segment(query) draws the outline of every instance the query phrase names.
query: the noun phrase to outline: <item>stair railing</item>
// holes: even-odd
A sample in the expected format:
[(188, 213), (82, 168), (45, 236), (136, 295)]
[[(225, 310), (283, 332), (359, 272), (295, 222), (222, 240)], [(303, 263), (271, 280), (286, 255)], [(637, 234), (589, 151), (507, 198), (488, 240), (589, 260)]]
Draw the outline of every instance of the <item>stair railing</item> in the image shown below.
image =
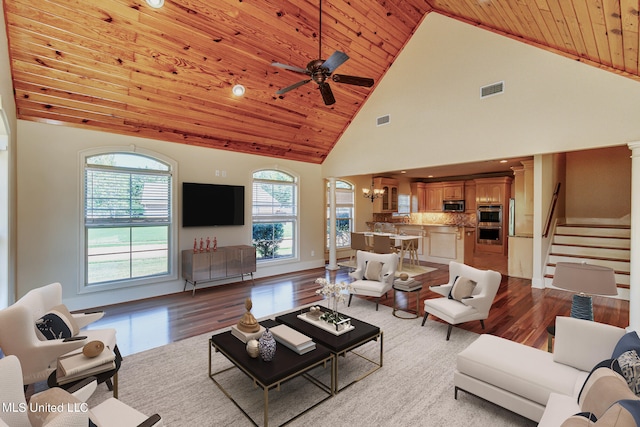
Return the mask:
[(553, 216), (557, 202), (558, 197), (561, 184), (562, 183), (558, 182), (554, 191), (548, 212), (547, 219), (545, 225), (544, 231), (542, 237), (544, 238), (548, 237), (552, 222)]

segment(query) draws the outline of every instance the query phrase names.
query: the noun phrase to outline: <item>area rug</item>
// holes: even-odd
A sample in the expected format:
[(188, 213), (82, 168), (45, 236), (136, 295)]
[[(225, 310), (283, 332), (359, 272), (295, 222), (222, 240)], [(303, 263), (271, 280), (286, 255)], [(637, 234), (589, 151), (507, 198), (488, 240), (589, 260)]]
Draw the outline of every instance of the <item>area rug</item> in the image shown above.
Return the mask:
[[(436, 268), (422, 266), (408, 265), (408, 260), (403, 266), (403, 271), (396, 271), (396, 278), (402, 273), (408, 273), (409, 277), (413, 277), (419, 275), (428, 273), (436, 270)], [(345, 261), (336, 263), (340, 266), (355, 269), (356, 265), (355, 261)]]
[[(384, 334), (384, 364), (382, 368), (322, 403), (289, 424), (293, 426), (325, 425), (376, 426), (416, 425), (425, 426), (536, 426), (534, 422), (464, 392), (454, 399), (453, 374), (455, 366), (455, 355), (476, 339), (478, 334), (454, 328), (450, 341), (445, 341), (447, 325), (430, 320), (421, 328), (421, 319), (404, 320), (393, 317), (390, 307), (382, 306), (376, 311), (374, 303), (354, 297), (351, 307), (341, 307), (341, 312), (380, 327)], [(125, 357), (119, 375), (119, 399), (148, 415), (158, 412), (167, 426), (248, 426), (253, 425), (208, 377), (209, 334), (204, 334), (161, 347)], [(279, 425), (308, 405), (312, 405), (324, 397), (318, 388), (302, 378), (297, 378), (284, 384), (281, 389), (270, 391), (270, 425)], [(243, 408), (262, 426), (262, 390), (254, 387), (249, 378), (234, 367), (218, 379), (244, 404)], [(357, 371), (365, 361), (351, 353), (339, 361), (340, 376)], [(376, 360), (379, 349), (377, 342), (370, 342), (357, 350), (364, 355)], [(89, 402), (91, 407), (112, 395), (102, 383)], [(221, 355), (212, 353), (214, 372), (232, 365)], [(321, 377), (330, 371), (321, 367), (317, 375)]]

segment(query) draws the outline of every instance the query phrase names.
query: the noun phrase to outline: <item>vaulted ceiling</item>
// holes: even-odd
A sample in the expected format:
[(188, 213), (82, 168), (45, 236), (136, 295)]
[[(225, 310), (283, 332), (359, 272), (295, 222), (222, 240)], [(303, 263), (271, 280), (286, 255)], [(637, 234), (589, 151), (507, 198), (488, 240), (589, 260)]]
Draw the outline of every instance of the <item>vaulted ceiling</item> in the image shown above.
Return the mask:
[[(306, 78), (303, 74), (272, 66), (272, 61), (303, 68), (319, 54), (319, 0), (166, 0), (163, 8), (153, 9), (143, 0), (3, 0), (18, 118), (221, 149), (321, 164), (374, 88), (367, 88), (329, 81), (337, 103), (326, 106), (314, 81), (279, 96), (276, 91)], [(427, 13), (439, 13), (500, 34), (639, 81), (639, 1), (619, 0), (324, 0), (322, 7), (322, 59), (339, 50), (351, 57), (335, 73), (373, 78), (377, 85)], [(235, 84), (245, 85), (246, 93), (240, 98), (230, 91)]]

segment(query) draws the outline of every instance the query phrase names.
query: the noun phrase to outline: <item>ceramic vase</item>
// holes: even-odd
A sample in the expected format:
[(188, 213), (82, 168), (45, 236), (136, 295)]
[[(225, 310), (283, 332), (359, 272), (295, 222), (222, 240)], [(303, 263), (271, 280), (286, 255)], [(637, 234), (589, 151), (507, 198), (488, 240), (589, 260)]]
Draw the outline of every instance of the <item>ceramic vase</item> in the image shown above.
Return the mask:
[(247, 352), (251, 358), (257, 358), (259, 354), (259, 344), (257, 340), (253, 339), (252, 339), (247, 342), (246, 349)]
[(276, 349), (276, 342), (271, 332), (267, 328), (259, 340), (259, 352), (262, 359), (267, 362), (271, 361), (275, 355)]

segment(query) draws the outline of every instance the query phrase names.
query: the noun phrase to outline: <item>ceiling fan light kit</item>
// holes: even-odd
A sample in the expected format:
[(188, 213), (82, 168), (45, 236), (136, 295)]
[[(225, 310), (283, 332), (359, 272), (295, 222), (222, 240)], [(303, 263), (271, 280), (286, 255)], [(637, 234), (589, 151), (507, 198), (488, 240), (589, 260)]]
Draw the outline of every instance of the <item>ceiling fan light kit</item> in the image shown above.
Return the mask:
[(244, 95), (245, 91), (245, 87), (244, 86), (240, 84), (236, 84), (232, 89), (232, 92), (234, 95), (239, 97)]
[(146, 0), (146, 2), (150, 7), (155, 8), (159, 8), (163, 7), (164, 3), (164, 0)]
[[(281, 95), (306, 84), (313, 81), (317, 84), (321, 93), (325, 105), (331, 105), (336, 102), (329, 84), (328, 79), (338, 83), (367, 87), (373, 86), (375, 80), (368, 78), (336, 74), (332, 74), (337, 68), (349, 59), (349, 56), (343, 52), (336, 50), (327, 60), (319, 59), (310, 61), (304, 69), (302, 68), (285, 64), (274, 62), (270, 65), (309, 76), (310, 78), (301, 81), (277, 91), (276, 94)], [(319, 48), (318, 57), (322, 58), (322, 0), (320, 0), (319, 7)]]

